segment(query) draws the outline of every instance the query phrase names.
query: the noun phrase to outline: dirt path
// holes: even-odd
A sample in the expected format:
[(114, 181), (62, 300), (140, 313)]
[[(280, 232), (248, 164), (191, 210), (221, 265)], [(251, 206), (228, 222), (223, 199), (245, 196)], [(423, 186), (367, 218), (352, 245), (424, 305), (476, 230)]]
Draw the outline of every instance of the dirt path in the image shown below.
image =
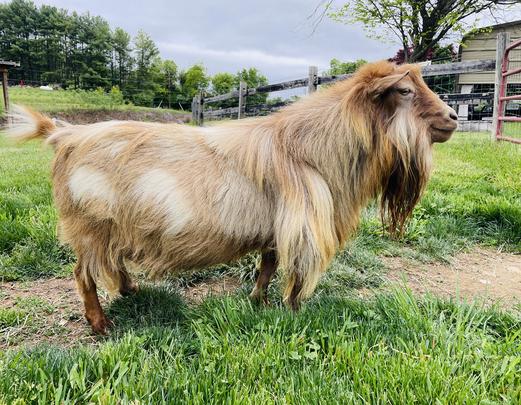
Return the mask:
[(504, 307), (510, 307), (521, 302), (521, 255), (498, 252), (491, 249), (478, 248), (468, 253), (462, 253), (454, 257), (450, 265), (442, 264), (418, 264), (399, 257), (393, 258), (383, 258), (390, 271), (386, 276), (389, 281), (404, 283), (416, 293), (421, 294), (427, 292), (446, 297), (458, 297), (462, 299), (469, 300), (476, 298), (485, 300), (489, 303), (498, 303)]

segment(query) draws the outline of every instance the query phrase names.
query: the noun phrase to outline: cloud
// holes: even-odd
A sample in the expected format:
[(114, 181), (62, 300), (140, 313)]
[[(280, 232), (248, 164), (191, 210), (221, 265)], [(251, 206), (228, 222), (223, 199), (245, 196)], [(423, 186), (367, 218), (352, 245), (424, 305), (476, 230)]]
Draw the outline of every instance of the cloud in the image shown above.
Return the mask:
[(277, 66), (300, 67), (306, 67), (312, 65), (327, 65), (327, 62), (319, 61), (306, 58), (271, 54), (261, 50), (255, 49), (239, 49), (235, 50), (209, 49), (195, 45), (159, 42), (158, 46), (162, 53), (178, 53), (194, 55), (204, 60), (208, 58), (216, 59), (226, 61), (232, 60), (243, 63), (268, 65)]

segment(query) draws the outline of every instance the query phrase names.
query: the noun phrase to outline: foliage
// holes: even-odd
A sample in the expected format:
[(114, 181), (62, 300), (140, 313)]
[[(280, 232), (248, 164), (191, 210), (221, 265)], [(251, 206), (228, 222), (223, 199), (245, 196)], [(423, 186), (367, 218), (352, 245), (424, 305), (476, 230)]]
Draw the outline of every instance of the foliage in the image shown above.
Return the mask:
[[(503, 7), (507, 7), (518, 3), (517, 0), (389, 0), (382, 1), (365, 0), (350, 0), (340, 7), (333, 10), (332, 5), (333, 1), (326, 2), (326, 12), (333, 20), (345, 23), (362, 23), (370, 36), (382, 40), (392, 37), (396, 38), (404, 52), (405, 60), (409, 62), (422, 61), (436, 44), (452, 35), (460, 35), (476, 28), (479, 21), (478, 14), (486, 10), (493, 12)], [(469, 23), (469, 17), (473, 20)]]
[[(453, 44), (442, 46), (437, 44), (430, 48), (425, 56), (424, 61), (431, 61), (434, 63), (448, 63), (456, 61), (458, 56)], [(406, 63), (406, 53), (403, 49), (399, 49), (394, 57), (387, 60), (394, 63), (401, 64)], [(413, 53), (413, 48), (409, 46), (408, 53), (409, 55)]]
[[(268, 81), (266, 77), (260, 73), (258, 69), (254, 68), (247, 69), (243, 69), (235, 75), (228, 73), (217, 73), (212, 78), (212, 85), (211, 94), (224, 94), (238, 89), (241, 81), (245, 81), (248, 88), (255, 88), (267, 85)], [(265, 104), (267, 101), (268, 93), (259, 93), (248, 97), (246, 102), (250, 105)], [(235, 106), (237, 105), (237, 99), (231, 99), (221, 102), (212, 104), (213, 107), (218, 108), (223, 108)]]
[(207, 74), (205, 67), (201, 64), (197, 64), (180, 73), (180, 93), (178, 99), (185, 107), (190, 105), (194, 96), (199, 93), (207, 89), (210, 83), (210, 78)]
[[(214, 75), (211, 80), (211, 95), (218, 95), (225, 94), (237, 89), (236, 82), (236, 78), (233, 74), (226, 72), (222, 72)], [(233, 98), (214, 103), (212, 103), (209, 107), (215, 109), (233, 107), (237, 106), (237, 99)]]
[[(151, 107), (156, 106), (174, 107), (180, 105), (190, 109), (192, 97), (202, 90), (207, 90), (210, 80), (203, 65), (197, 64), (181, 72), (173, 60), (161, 60), (156, 44), (149, 35), (140, 30), (134, 39), (120, 26), (112, 30), (103, 18), (86, 14), (81, 15), (51, 6), (43, 5), (37, 7), (31, 0), (14, 0), (0, 4), (0, 55), (5, 59), (21, 62), (20, 68), (10, 70), (10, 83), (34, 86), (51, 83), (55, 87), (94, 90), (101, 88), (108, 92), (115, 86), (119, 88), (124, 98), (136, 105)], [(246, 79), (253, 85), (262, 82), (261, 76), (256, 69), (244, 70)], [(234, 83), (238, 85), (238, 80), (234, 77)]]
[(171, 108), (176, 91), (178, 87), (177, 83), (178, 79), (178, 68), (176, 64), (173, 60), (159, 60), (157, 66), (159, 71), (160, 81), (160, 91), (165, 97), (168, 108)]
[(234, 75), (230, 73), (224, 72), (222, 73), (218, 73), (213, 76), (211, 80), (212, 86), (212, 93), (216, 95), (225, 94), (235, 89), (236, 85), (236, 81)]
[(367, 63), (367, 61), (363, 59), (359, 59), (353, 62), (347, 61), (343, 62), (333, 57), (330, 62), (330, 69), (325, 73), (328, 75), (338, 75), (354, 73), (358, 68)]
[[(237, 73), (235, 80), (236, 85), (237, 89), (241, 80), (246, 82), (248, 88), (254, 88), (266, 85), (268, 84), (268, 80), (265, 76), (261, 74), (259, 70), (255, 68), (249, 68), (247, 69), (243, 69)], [(266, 102), (268, 95), (267, 93), (260, 93), (248, 97), (247, 102), (250, 105), (255, 105), (267, 103)]]
[(129, 34), (121, 28), (117, 27), (112, 36), (112, 43), (113, 47), (111, 67), (112, 75), (113, 79), (121, 89), (126, 86), (129, 77), (132, 70), (133, 61), (132, 57), (131, 38)]
[(14, 0), (8, 4), (0, 4), (0, 53), (3, 59), (19, 61), (23, 68), (11, 71), (11, 78), (18, 81), (22, 80), (26, 84), (38, 83), (43, 80), (70, 86), (93, 89), (100, 86), (104, 87), (109, 85), (109, 60), (111, 49), (111, 33), (107, 22), (101, 18), (88, 15), (69, 14), (64, 10), (49, 6), (36, 7), (30, 0)]

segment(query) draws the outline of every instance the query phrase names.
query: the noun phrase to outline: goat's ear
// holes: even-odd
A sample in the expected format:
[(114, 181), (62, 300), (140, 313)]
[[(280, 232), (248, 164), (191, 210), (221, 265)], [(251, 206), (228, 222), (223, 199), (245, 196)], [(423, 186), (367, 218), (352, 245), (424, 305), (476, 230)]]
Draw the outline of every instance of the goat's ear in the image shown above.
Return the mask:
[(370, 92), (375, 99), (384, 93), (405, 77), (409, 75), (410, 71), (406, 71), (405, 73), (402, 73), (391, 75), (376, 79), (373, 82), (370, 86)]

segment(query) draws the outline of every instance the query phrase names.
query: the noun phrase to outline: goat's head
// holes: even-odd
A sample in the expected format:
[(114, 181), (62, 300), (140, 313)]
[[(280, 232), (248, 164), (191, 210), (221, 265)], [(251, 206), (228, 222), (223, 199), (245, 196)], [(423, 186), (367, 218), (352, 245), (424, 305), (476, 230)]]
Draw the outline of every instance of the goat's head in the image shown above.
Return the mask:
[(350, 81), (346, 82), (347, 91), (344, 104), (349, 117), (352, 130), (367, 147), (377, 149), (373, 153), (380, 162), (382, 210), (392, 232), (401, 230), (406, 220), (419, 200), (430, 174), (431, 148), (432, 143), (447, 141), (457, 127), (457, 115), (454, 110), (446, 105), (424, 82), (418, 65), (404, 65), (400, 66), (387, 62), (379, 62), (366, 65), (360, 69)]
[(419, 65), (403, 65), (399, 66), (384, 62), (370, 65), (365, 73), (370, 81), (367, 90), (374, 103), (390, 118), (389, 123), (391, 127), (394, 120), (403, 121), (394, 123), (396, 131), (396, 124), (403, 126), (406, 121), (409, 127), (414, 127), (418, 136), (428, 136), (431, 143), (438, 142), (444, 142), (448, 140), (457, 127), (457, 115), (455, 111), (444, 103), (426, 84), (422, 78)]

